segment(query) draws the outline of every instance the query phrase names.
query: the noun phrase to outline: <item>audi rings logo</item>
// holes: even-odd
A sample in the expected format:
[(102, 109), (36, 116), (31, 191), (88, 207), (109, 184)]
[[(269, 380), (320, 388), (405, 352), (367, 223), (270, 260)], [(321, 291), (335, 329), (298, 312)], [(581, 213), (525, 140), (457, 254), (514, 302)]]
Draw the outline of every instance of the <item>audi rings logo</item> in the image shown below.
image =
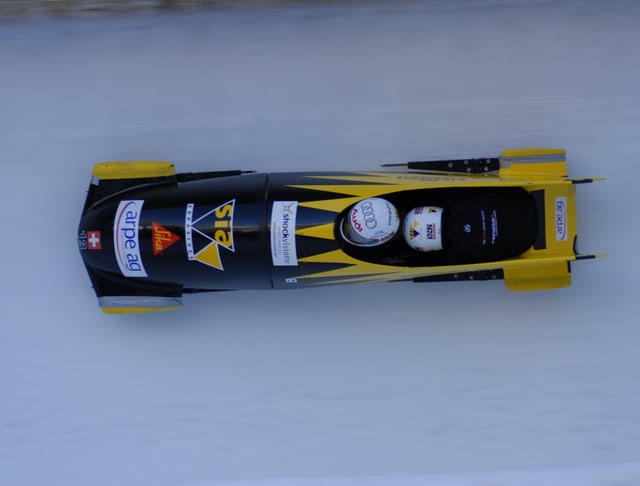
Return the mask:
[(373, 205), (371, 201), (365, 201), (360, 205), (363, 213), (364, 221), (365, 226), (369, 229), (373, 229), (377, 227), (377, 219), (376, 221)]

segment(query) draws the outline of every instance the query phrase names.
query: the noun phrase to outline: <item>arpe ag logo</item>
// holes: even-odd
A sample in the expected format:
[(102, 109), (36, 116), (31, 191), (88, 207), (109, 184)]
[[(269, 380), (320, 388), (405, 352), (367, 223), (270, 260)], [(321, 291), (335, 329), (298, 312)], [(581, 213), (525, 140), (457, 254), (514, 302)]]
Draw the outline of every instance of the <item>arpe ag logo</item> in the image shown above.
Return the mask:
[(142, 261), (139, 240), (139, 223), (144, 200), (126, 200), (120, 202), (115, 215), (114, 226), (114, 249), (117, 262), (122, 274), (127, 277), (148, 277)]
[(565, 241), (568, 239), (567, 224), (567, 197), (557, 197), (555, 200), (555, 210), (556, 218), (555, 216), (556, 228), (556, 241)]

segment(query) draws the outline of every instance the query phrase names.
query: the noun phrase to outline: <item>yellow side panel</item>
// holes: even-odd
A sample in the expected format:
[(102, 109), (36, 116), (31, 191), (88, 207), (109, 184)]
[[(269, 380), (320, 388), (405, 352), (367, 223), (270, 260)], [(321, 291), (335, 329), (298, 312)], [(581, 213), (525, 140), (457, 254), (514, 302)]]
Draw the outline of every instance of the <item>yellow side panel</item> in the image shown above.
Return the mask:
[(566, 156), (566, 152), (564, 149), (550, 148), (533, 148), (531, 149), (511, 149), (503, 151), (500, 155), (500, 177), (513, 178), (546, 178), (567, 177)]
[(159, 177), (172, 176), (176, 174), (175, 168), (172, 162), (150, 161), (131, 161), (129, 162), (107, 162), (96, 164), (93, 171), (93, 176), (101, 180), (129, 179)]
[(137, 308), (115, 307), (111, 308), (107, 307), (101, 307), (102, 311), (107, 314), (119, 314), (138, 313), (155, 312), (176, 310), (181, 308), (181, 306), (175, 306), (171, 307), (163, 307), (141, 308)]
[(500, 157), (503, 158), (527, 158), (545, 156), (557, 156), (559, 161), (564, 161), (566, 154), (566, 150), (561, 148), (548, 148), (529, 148), (507, 149), (501, 152)]
[(569, 269), (569, 262), (559, 262), (543, 263), (524, 266), (508, 267), (504, 268), (504, 279), (506, 287), (510, 290), (515, 291), (524, 291), (554, 289), (571, 286), (571, 275)]

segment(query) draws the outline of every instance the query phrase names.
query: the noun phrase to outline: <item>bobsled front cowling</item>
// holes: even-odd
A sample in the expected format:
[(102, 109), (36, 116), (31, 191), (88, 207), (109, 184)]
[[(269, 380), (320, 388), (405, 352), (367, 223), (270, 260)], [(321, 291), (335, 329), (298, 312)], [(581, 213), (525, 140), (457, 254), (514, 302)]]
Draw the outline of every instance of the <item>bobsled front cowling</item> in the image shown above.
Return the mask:
[(266, 245), (265, 204), (264, 196), (267, 176), (263, 174), (187, 182), (171, 182), (138, 186), (108, 196), (89, 205), (82, 218), (79, 231), (79, 243), (84, 261), (92, 278), (96, 292), (107, 301), (112, 297), (142, 293), (148, 296), (156, 294), (163, 296), (198, 290), (220, 290), (246, 288), (271, 288)]
[[(244, 289), (278, 289), (372, 281), (430, 281), (504, 278), (507, 287), (514, 290), (533, 290), (562, 287), (570, 284), (569, 262), (594, 255), (575, 255), (574, 244), (576, 233), (575, 183), (592, 181), (567, 179), (563, 151), (556, 149), (529, 149), (504, 152), (501, 158), (408, 163), (404, 172), (346, 172), (247, 174), (235, 171), (178, 174), (168, 162), (103, 163), (96, 166), (78, 231), (78, 244), (101, 307), (107, 312), (134, 312), (171, 309), (181, 306), (183, 293)], [(442, 208), (437, 218), (405, 222), (404, 230), (369, 247), (345, 238), (345, 221), (352, 208), (367, 209), (366, 198), (382, 198), (397, 210), (401, 221), (420, 208)], [(441, 245), (411, 244), (406, 239), (423, 232), (422, 239), (432, 232), (442, 237)]]

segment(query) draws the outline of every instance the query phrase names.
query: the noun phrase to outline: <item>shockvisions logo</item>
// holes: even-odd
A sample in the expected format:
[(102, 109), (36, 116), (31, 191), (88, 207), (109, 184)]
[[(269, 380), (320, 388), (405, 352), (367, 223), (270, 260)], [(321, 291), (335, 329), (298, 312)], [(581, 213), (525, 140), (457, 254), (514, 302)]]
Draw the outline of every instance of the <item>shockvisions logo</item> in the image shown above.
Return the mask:
[(204, 212), (192, 204), (187, 204), (185, 220), (185, 241), (188, 259), (194, 260), (219, 270), (224, 270), (220, 254), (220, 246), (234, 253), (233, 228), (233, 222), (235, 202), (235, 198), (211, 210)]
[(271, 247), (273, 266), (296, 266), (298, 263), (295, 238), (295, 234), (297, 207), (297, 201), (274, 201), (271, 216), (271, 224), (270, 228), (271, 236)]
[(139, 240), (139, 222), (144, 200), (126, 200), (120, 202), (117, 209), (114, 222), (114, 246), (116, 259), (119, 267), (123, 275), (127, 277), (148, 277), (142, 261)]

